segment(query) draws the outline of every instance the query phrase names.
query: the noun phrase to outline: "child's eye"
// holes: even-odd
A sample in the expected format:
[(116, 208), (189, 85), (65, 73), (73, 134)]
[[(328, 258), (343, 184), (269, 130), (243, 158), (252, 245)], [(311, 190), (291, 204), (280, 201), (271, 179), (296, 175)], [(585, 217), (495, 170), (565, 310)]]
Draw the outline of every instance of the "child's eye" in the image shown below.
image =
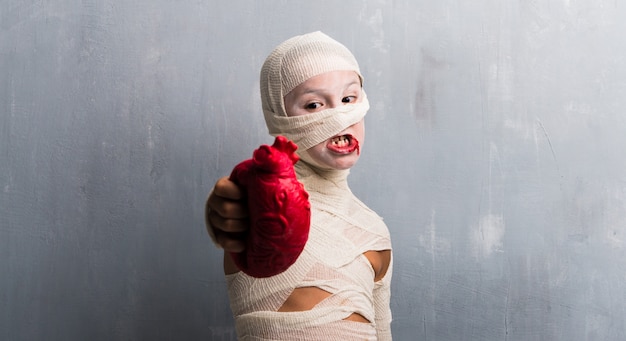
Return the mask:
[(347, 96), (342, 99), (343, 104), (344, 103), (351, 103), (356, 101), (356, 96)]
[(306, 105), (305, 108), (309, 110), (319, 109), (322, 105), (321, 103), (317, 102), (313, 102)]

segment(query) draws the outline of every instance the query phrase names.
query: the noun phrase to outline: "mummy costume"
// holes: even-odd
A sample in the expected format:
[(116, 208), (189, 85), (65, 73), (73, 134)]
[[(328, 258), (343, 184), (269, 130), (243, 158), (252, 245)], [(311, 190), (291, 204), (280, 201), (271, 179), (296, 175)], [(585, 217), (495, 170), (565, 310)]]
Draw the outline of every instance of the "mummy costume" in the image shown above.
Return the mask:
[[(374, 282), (375, 273), (364, 253), (368, 251), (392, 250), (388, 229), (380, 217), (352, 194), (347, 182), (348, 171), (320, 169), (310, 158), (306, 150), (333, 137), (363, 119), (370, 106), (363, 91), (362, 101), (301, 116), (287, 117), (283, 97), (307, 79), (326, 72), (351, 69), (362, 79), (356, 60), (347, 48), (319, 31), (292, 38), (279, 45), (267, 58), (262, 68), (260, 86), (263, 109), (269, 132), (274, 136), (283, 135), (297, 144), (300, 160), (295, 166), (298, 179), (308, 192), (311, 205), (311, 223), (308, 241), (295, 263), (282, 273), (268, 278), (255, 278), (240, 272), (226, 276), (231, 305), (239, 340), (391, 340), (390, 288), (392, 264), (381, 280)], [(277, 312), (295, 288), (315, 287), (330, 293), (329, 297), (321, 301), (312, 310), (295, 312)], [(353, 314), (362, 315), (369, 323), (344, 320)]]

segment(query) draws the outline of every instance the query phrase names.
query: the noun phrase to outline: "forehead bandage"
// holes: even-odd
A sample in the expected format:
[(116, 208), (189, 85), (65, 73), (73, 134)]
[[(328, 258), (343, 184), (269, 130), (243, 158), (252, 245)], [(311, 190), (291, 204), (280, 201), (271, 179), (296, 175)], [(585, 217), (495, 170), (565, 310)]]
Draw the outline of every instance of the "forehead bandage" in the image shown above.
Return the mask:
[(364, 91), (361, 102), (324, 110), (316, 113), (300, 116), (288, 117), (284, 104), (284, 96), (300, 84), (314, 76), (333, 71), (354, 71), (359, 77), (363, 81), (357, 61), (349, 50), (343, 45), (321, 32), (314, 32), (289, 39), (281, 44), (268, 56), (261, 70), (260, 83), (262, 106), (269, 133), (274, 136), (283, 135), (296, 143), (300, 152), (304, 151), (338, 134), (347, 128), (363, 119), (369, 108), (369, 104)]

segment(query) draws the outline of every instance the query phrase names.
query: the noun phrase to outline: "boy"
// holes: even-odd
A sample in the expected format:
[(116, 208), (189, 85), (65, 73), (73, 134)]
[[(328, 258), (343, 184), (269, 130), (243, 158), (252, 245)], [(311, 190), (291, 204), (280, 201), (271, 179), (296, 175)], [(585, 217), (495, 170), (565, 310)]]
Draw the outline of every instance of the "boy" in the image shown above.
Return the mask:
[(217, 182), (207, 201), (207, 228), (214, 242), (225, 250), (224, 267), (239, 340), (391, 340), (390, 288), (392, 264), (390, 235), (382, 219), (353, 195), (347, 184), (349, 169), (358, 161), (364, 140), (364, 117), (369, 107), (358, 64), (349, 50), (320, 31), (291, 38), (282, 43), (268, 56), (261, 70), (261, 99), (266, 122), (270, 135), (283, 135), (297, 144), (300, 160), (295, 166), (298, 179), (308, 192), (311, 205), (311, 223), (308, 241), (297, 261), (283, 273), (267, 278), (253, 278), (238, 270), (228, 252), (241, 252), (245, 246), (238, 236), (247, 229), (247, 210), (241, 199), (243, 195), (235, 184), (224, 177)]

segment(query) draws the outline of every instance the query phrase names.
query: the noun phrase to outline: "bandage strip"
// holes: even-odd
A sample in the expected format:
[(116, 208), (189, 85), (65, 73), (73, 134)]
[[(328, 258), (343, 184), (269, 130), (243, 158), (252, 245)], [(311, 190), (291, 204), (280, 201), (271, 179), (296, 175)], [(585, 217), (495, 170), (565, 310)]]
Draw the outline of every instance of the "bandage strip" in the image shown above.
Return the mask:
[(304, 151), (312, 147), (333, 137), (363, 119), (370, 107), (367, 97), (363, 90), (362, 101), (354, 104), (349, 104), (301, 116), (286, 117), (282, 116), (273, 116), (273, 124), (280, 133), (297, 144), (300, 150)]

